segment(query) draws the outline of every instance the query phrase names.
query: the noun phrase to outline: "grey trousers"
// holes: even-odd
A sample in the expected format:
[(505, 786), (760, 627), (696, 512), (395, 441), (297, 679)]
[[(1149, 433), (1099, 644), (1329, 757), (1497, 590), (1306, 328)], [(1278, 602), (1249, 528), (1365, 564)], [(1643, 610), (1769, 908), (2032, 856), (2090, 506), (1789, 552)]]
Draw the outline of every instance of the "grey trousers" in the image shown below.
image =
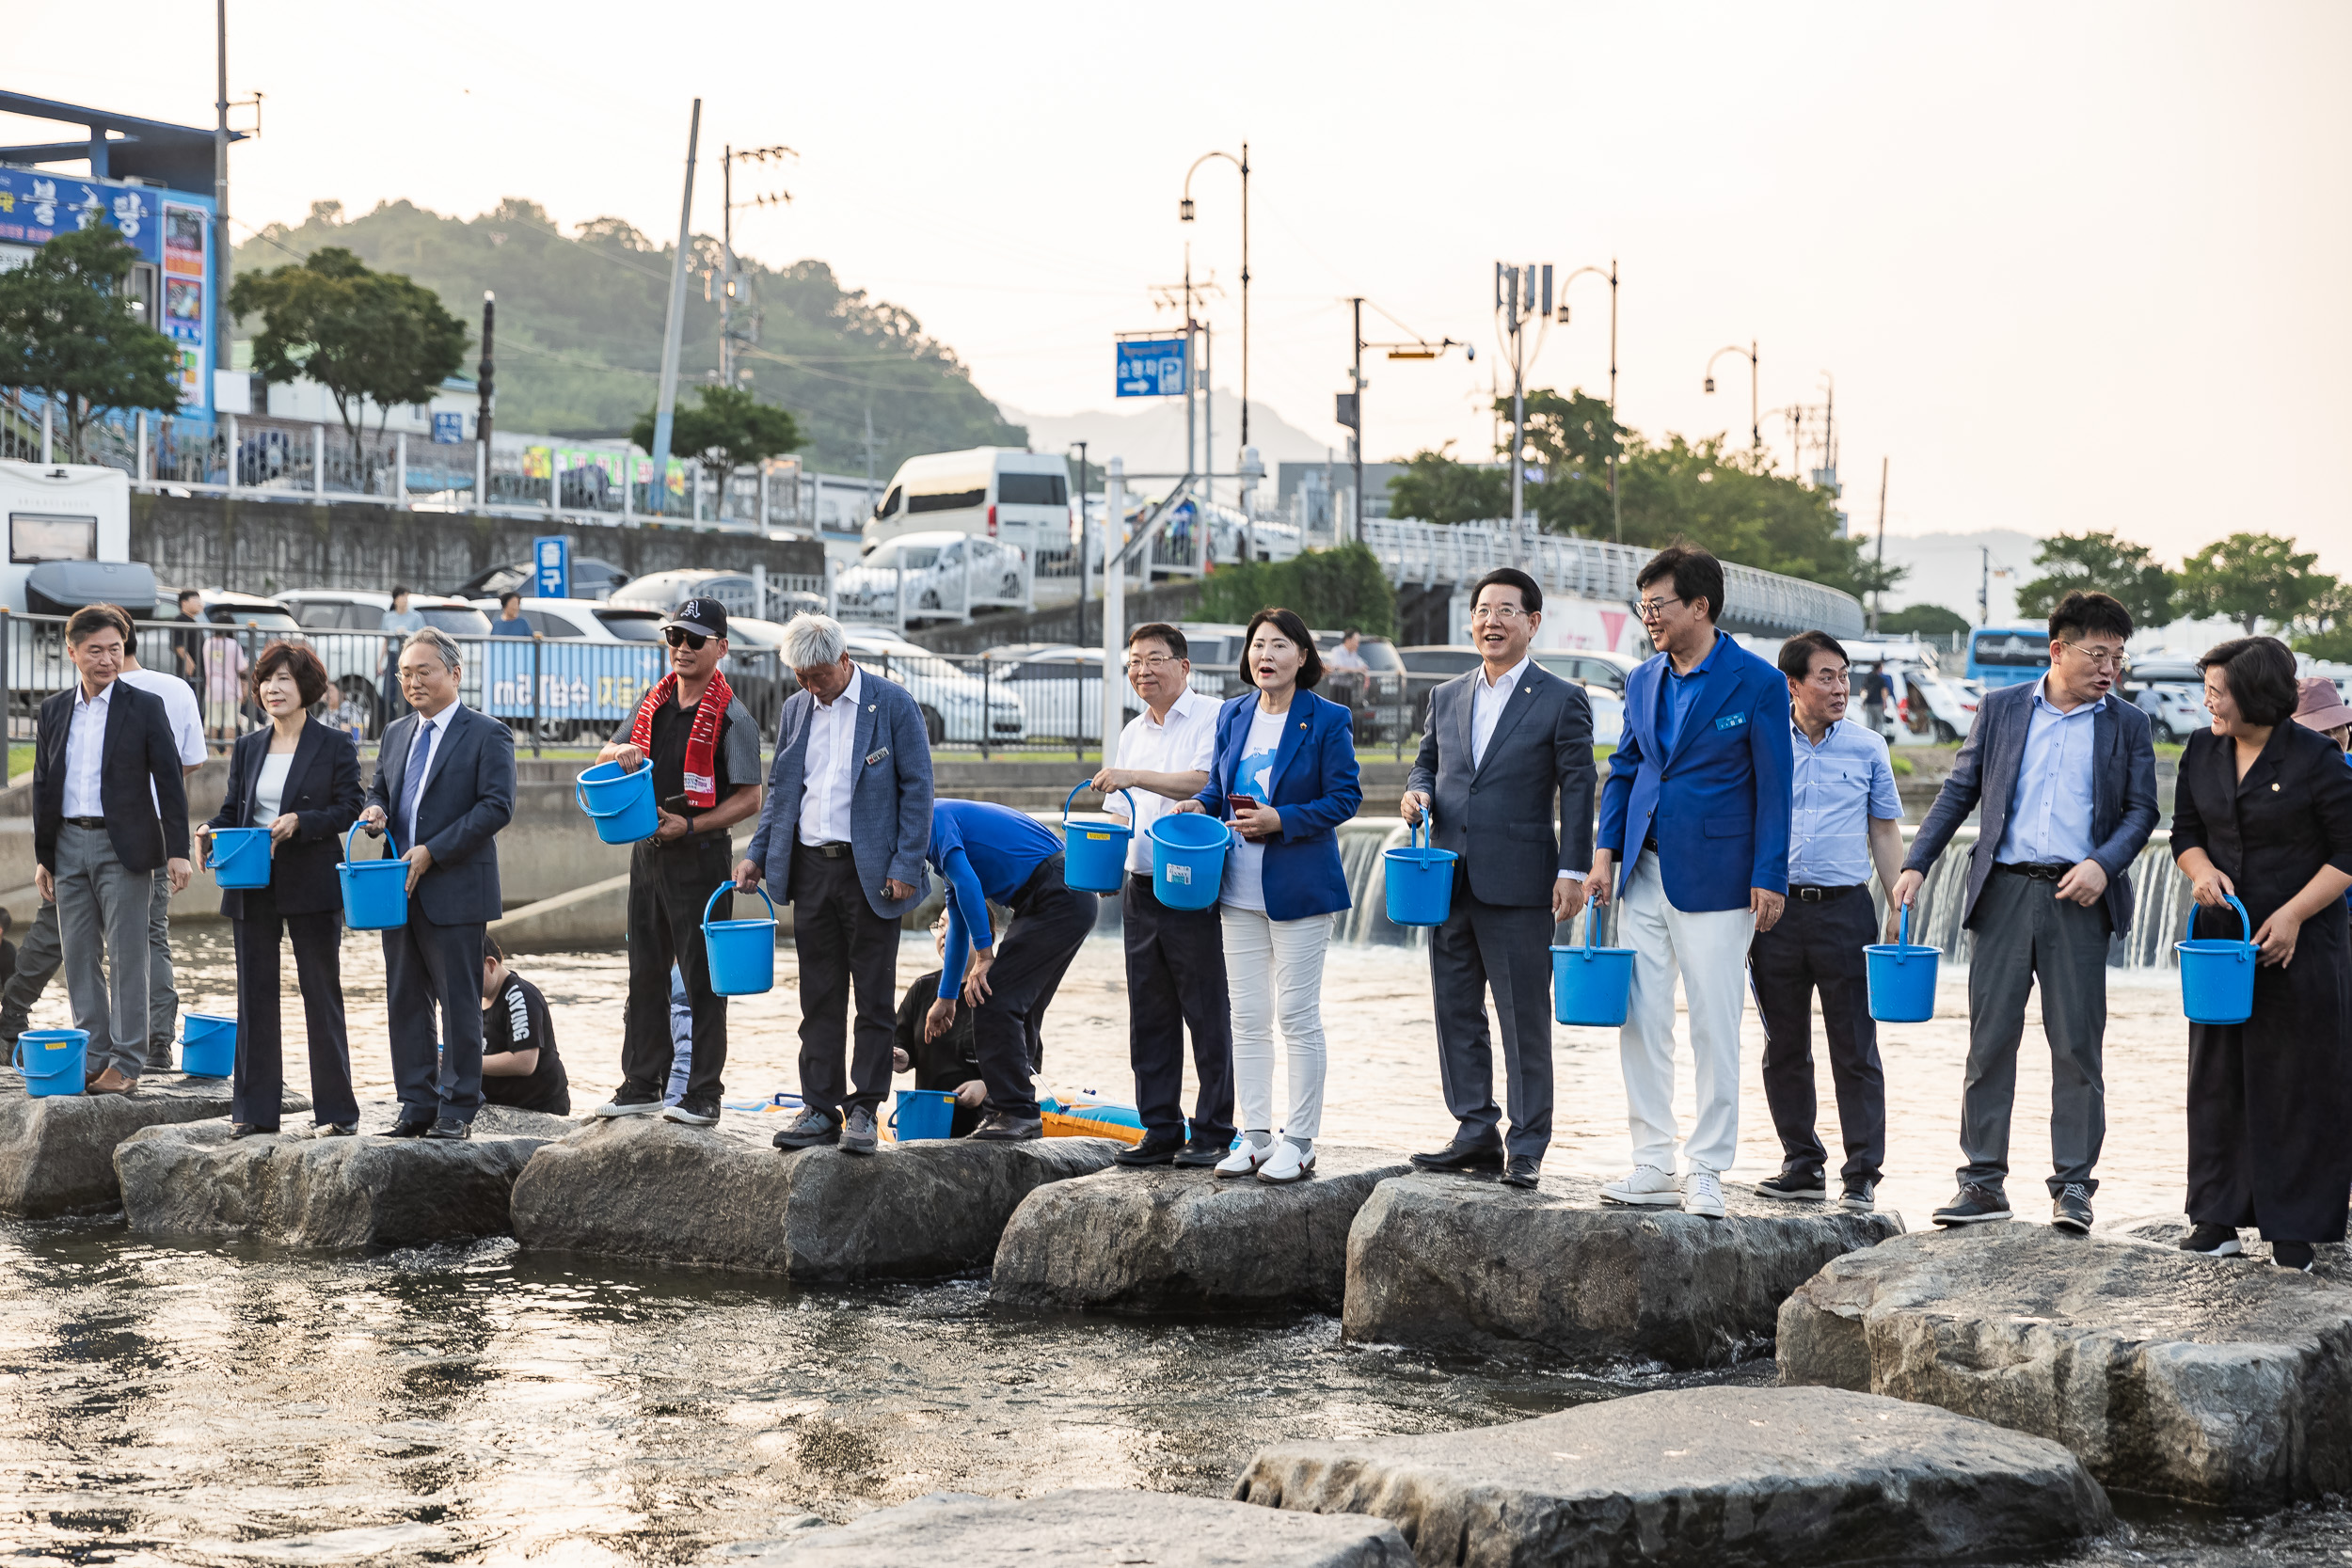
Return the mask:
[(58, 829), (55, 882), (63, 963), (74, 1027), (89, 1032), (87, 1065), (92, 1076), (109, 1067), (135, 1080), (145, 1070), (149, 1030), (151, 911), (155, 884), (153, 874), (133, 873), (119, 860), (107, 832), (64, 824)]
[[(41, 903), (19, 947), (16, 971), (0, 996), (0, 1041), (12, 1040), (27, 1024), (27, 1015), (64, 961), (55, 903)], [(149, 1061), (152, 1068), (169, 1069), (179, 1003), (169, 946), (169, 889), (166, 868), (156, 872), (150, 925), (151, 965)]]
[(2097, 1190), (2091, 1173), (2101, 1151), (2105, 1128), (2103, 1063), (2108, 920), (2103, 908), (2058, 900), (2054, 883), (1994, 870), (1984, 884), (1972, 919), (1973, 953), (1969, 976), (1971, 1024), (1962, 1115), (1963, 1180), (2002, 1193), (2009, 1171), (2010, 1129), (2026, 1006), (2037, 979), (2042, 988), (2042, 1013), (2052, 1066), (2052, 1196), (2071, 1182)]

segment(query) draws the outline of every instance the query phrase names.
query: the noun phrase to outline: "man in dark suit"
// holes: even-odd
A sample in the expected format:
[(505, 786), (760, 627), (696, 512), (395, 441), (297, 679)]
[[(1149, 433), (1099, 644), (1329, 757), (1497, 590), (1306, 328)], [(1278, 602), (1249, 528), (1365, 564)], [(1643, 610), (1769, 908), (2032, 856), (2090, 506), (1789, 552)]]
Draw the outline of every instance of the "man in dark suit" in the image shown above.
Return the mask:
[(511, 820), (515, 796), (513, 736), (506, 726), (459, 703), (460, 652), (455, 641), (435, 628), (411, 632), (399, 653), (397, 668), (403, 697), (412, 711), (386, 729), (361, 821), (374, 831), (390, 830), (395, 848), (407, 863), (408, 919), (384, 931), (389, 1045), (401, 1112), (388, 1136), (465, 1140), (483, 1101), (481, 986), (485, 927), (503, 911), (494, 835)]
[[(932, 785), (930, 746), (920, 707), (902, 686), (862, 672), (848, 655), (843, 628), (829, 617), (802, 614), (787, 626), (784, 651), (802, 688), (782, 707), (776, 749), (755, 833), (734, 872), (737, 888), (750, 893), (766, 878), (777, 901), (792, 903), (802, 1005), (800, 1085), (805, 1110), (772, 1140), (787, 1149), (831, 1144), (866, 1154), (877, 1148), (876, 1110), (890, 1088), (899, 921), (928, 892)], [(855, 1045), (844, 1069), (851, 990), (855, 990)]]
[(1945, 1227), (2010, 1218), (2005, 1189), (2016, 1065), (2027, 999), (2039, 979), (2043, 1026), (2052, 1053), (2053, 1225), (2087, 1234), (2105, 1126), (2103, 1064), (2106, 959), (2110, 937), (2129, 930), (2133, 899), (2127, 870), (2158, 821), (2151, 721), (2142, 709), (2111, 694), (2134, 625), (2123, 606), (2105, 594), (2074, 592), (2049, 616), (2051, 669), (2036, 681), (1989, 691), (1946, 783), (1919, 827), (1892, 895), (1896, 906), (1913, 905), (1930, 869), (1968, 815), (1981, 805), (1980, 823), (1966, 872), (1962, 925), (1972, 933), (1969, 1053), (1963, 1092), (1960, 1191), (1932, 1219)]
[[(1657, 652), (1627, 682), (1625, 726), (1603, 792), (1592, 888), (1597, 902), (1620, 899), (1619, 943), (1636, 953), (1620, 1047), (1633, 1148), (1633, 1170), (1602, 1189), (1605, 1201), (1724, 1217), (1720, 1178), (1737, 1151), (1740, 1033), (1751, 939), (1777, 924), (1787, 896), (1793, 765), (1788, 685), (1780, 671), (1719, 631), (1726, 583), (1721, 562), (1703, 549), (1672, 546), (1637, 574), (1637, 607)], [(1683, 1153), (1688, 1169), (1677, 1183), (1674, 1096), (1674, 989), (1678, 973), (1686, 998), (1698, 1113)]]
[[(1501, 1170), (1506, 1183), (1533, 1188), (1550, 1138), (1552, 1108), (1550, 945), (1553, 929), (1581, 905), (1592, 853), (1595, 779), (1590, 703), (1583, 690), (1534, 664), (1528, 653), (1542, 620), (1542, 591), (1532, 576), (1502, 567), (1482, 578), (1473, 590), (1472, 637), (1482, 656), (1482, 667), (1438, 686), (1400, 811), (1409, 824), (1430, 816), (1430, 843), (1458, 855), (1448, 919), (1431, 934), (1430, 958), (1441, 1084), (1458, 1129), (1446, 1148), (1411, 1157), (1424, 1170)], [(1511, 1126), (1507, 1139), (1500, 1136), (1486, 1004), (1489, 989), (1501, 1026)]]
[(44, 700), (38, 713), (34, 779), (36, 882), (42, 898), (56, 903), (60, 942), (74, 1026), (89, 1032), (87, 1089), (101, 1093), (129, 1093), (146, 1066), (150, 1001), (150, 924), (159, 865), (173, 894), (190, 879), (188, 814), (178, 749), (162, 699), (119, 680), (126, 652), (121, 626), (111, 607), (90, 606), (75, 611), (66, 625), (67, 648), (79, 677), (74, 687)]

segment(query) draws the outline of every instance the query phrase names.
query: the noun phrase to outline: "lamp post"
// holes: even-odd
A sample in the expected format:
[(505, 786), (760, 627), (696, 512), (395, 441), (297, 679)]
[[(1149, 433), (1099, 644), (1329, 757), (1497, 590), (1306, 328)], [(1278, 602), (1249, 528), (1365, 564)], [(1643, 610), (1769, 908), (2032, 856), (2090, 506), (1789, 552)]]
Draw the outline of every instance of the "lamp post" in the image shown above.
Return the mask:
[(1751, 365), (1751, 397), (1752, 450), (1760, 451), (1760, 415), (1757, 393), (1758, 382), (1757, 372), (1758, 359), (1756, 344), (1754, 340), (1745, 350), (1735, 344), (1719, 349), (1708, 360), (1703, 388), (1704, 392), (1710, 395), (1717, 389), (1713, 370), (1715, 364), (1724, 354), (1736, 354), (1744, 356)]
[[(1249, 295), (1250, 275), (1248, 254), (1248, 143), (1243, 142), (1238, 157), (1218, 150), (1200, 155), (1186, 172), (1180, 202), (1180, 222), (1195, 222), (1195, 204), (1189, 191), (1191, 177), (1202, 164), (1220, 157), (1237, 167), (1241, 181), (1241, 235), (1242, 397), (1240, 445), (1246, 450), (1249, 444)], [(1205, 465), (1213, 473), (1213, 456)]]
[(1083, 648), (1089, 644), (1087, 600), (1089, 563), (1087, 500), (1088, 489), (1088, 441), (1070, 442), (1078, 451), (1079, 469), (1076, 500), (1077, 540), (1078, 623), (1076, 643)]
[(1618, 364), (1618, 275), (1614, 257), (1605, 274), (1597, 266), (1586, 265), (1568, 273), (1561, 284), (1557, 320), (1562, 326), (1569, 324), (1569, 308), (1565, 300), (1566, 290), (1577, 278), (1587, 274), (1606, 277), (1611, 290), (1610, 311), (1610, 381), (1609, 403), (1613, 429), (1610, 457), (1609, 482), (1613, 514), (1613, 535), (1616, 543), (1622, 543), (1622, 520), (1618, 481), (1619, 439), (1616, 428)]

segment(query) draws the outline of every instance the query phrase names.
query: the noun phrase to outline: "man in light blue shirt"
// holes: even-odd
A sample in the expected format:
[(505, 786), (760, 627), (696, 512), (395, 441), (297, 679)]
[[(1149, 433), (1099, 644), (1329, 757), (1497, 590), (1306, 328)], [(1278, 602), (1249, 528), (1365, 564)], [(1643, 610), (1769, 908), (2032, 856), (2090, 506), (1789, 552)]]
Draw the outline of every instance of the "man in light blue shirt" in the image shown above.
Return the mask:
[(1827, 1196), (1825, 1149), (1816, 1131), (1817, 1101), (1811, 1049), (1812, 996), (1819, 990), (1846, 1157), (1841, 1172), (1841, 1203), (1851, 1210), (1871, 1210), (1884, 1153), (1883, 1075), (1867, 1006), (1865, 946), (1875, 940), (1878, 921), (1868, 884), (1873, 865), (1888, 888), (1899, 874), (1901, 807), (1884, 738), (1845, 717), (1850, 701), (1849, 660), (1839, 642), (1815, 629), (1785, 642), (1776, 662), (1789, 684), (1793, 772), (1788, 901), (1781, 920), (1753, 939), (1749, 968), (1768, 1039), (1761, 1067), (1766, 1096), (1785, 1153), (1781, 1172), (1756, 1184), (1758, 1193), (1784, 1199), (1820, 1200)]

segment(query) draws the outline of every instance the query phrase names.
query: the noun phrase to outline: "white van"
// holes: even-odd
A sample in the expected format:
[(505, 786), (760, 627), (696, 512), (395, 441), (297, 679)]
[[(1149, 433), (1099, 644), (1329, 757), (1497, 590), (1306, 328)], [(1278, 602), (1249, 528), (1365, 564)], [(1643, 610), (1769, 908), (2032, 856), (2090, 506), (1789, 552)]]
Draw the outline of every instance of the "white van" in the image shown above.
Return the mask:
[(914, 457), (902, 464), (863, 530), (866, 551), (908, 532), (953, 531), (985, 536), (1020, 549), (1030, 562), (1071, 549), (1072, 527), (1066, 460), (1061, 455), (1002, 448), (983, 448)]
[(65, 614), (90, 602), (121, 604), (138, 620), (152, 615), (156, 590), (151, 566), (129, 560), (129, 482), (126, 473), (107, 466), (0, 462), (0, 519), (6, 523), (7, 556), (0, 563), (0, 602), (16, 613)]

